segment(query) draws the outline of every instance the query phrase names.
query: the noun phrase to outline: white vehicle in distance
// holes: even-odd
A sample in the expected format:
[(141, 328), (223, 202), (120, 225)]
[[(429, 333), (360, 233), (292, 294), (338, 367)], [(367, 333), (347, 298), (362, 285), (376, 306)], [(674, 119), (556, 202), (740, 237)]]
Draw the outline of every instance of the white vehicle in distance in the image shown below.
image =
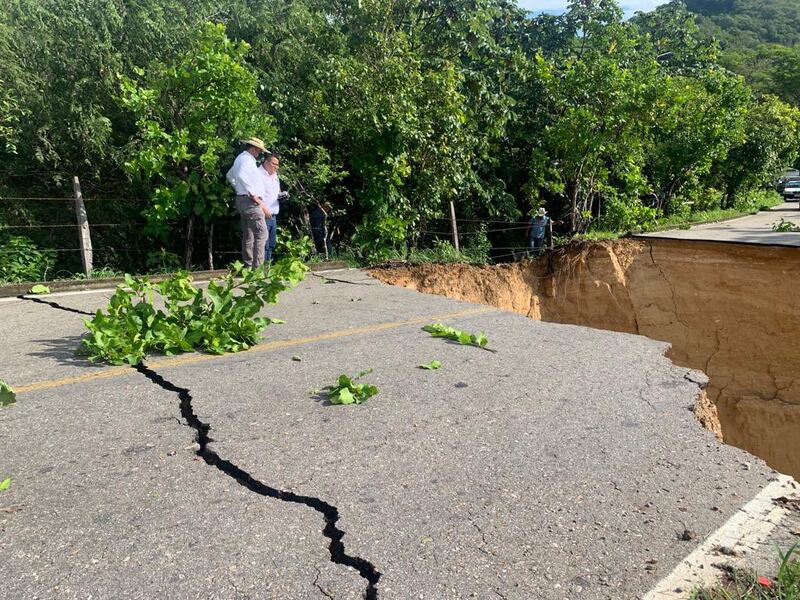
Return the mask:
[(789, 177), (788, 179), (780, 184), (778, 190), (783, 196), (786, 201), (800, 199), (800, 177)]

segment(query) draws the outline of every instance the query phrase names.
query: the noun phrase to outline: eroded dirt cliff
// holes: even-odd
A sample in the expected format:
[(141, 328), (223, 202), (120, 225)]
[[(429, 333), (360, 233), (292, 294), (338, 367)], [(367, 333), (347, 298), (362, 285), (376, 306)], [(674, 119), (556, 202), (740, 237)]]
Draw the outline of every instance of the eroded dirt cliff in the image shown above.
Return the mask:
[(716, 406), (724, 441), (742, 448), (766, 460), (773, 468), (800, 478), (800, 249), (670, 240), (621, 240), (567, 248), (550, 259), (486, 267), (459, 265), (422, 265), (373, 270), (372, 274), (384, 282), (518, 312), (535, 319), (633, 333), (672, 343), (670, 358), (678, 364), (704, 371), (709, 376), (708, 399)]

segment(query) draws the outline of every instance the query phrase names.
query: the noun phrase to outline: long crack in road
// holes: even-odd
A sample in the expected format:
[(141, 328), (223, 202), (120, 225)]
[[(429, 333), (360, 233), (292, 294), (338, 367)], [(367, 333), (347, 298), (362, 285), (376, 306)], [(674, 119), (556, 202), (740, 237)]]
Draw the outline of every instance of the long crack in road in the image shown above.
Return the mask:
[(245, 471), (208, 448), (208, 444), (214, 440), (208, 436), (211, 426), (203, 422), (195, 415), (192, 405), (192, 395), (188, 389), (175, 385), (144, 365), (138, 364), (136, 370), (164, 390), (176, 393), (180, 401), (181, 414), (187, 425), (196, 431), (195, 440), (200, 447), (196, 452), (209, 466), (213, 466), (232, 478), (239, 484), (256, 494), (286, 502), (304, 505), (310, 507), (323, 515), (325, 523), (322, 533), (326, 538), (330, 539), (329, 550), (331, 562), (354, 568), (367, 583), (365, 595), (366, 600), (378, 600), (377, 585), (381, 576), (373, 564), (363, 558), (346, 555), (343, 539), (346, 533), (338, 528), (339, 513), (338, 508), (316, 497), (301, 495), (271, 487), (257, 480)]
[[(235, 480), (239, 484), (256, 494), (286, 502), (307, 506), (322, 514), (325, 524), (322, 532), (325, 537), (330, 539), (329, 550), (331, 562), (353, 568), (366, 580), (365, 600), (378, 600), (378, 591), (377, 587), (381, 574), (372, 563), (363, 558), (347, 555), (343, 541), (345, 532), (338, 528), (339, 512), (337, 507), (316, 497), (300, 495), (293, 492), (277, 489), (257, 480), (245, 471), (208, 448), (208, 444), (214, 440), (209, 437), (210, 425), (201, 421), (194, 413), (192, 405), (192, 396), (189, 389), (177, 386), (142, 364), (135, 366), (138, 372), (163, 389), (178, 394), (181, 414), (187, 425), (196, 431), (195, 441), (200, 447), (195, 453), (209, 465), (216, 468)], [(41, 299), (21, 296), (18, 298), (46, 305), (56, 309), (68, 312), (89, 315), (94, 314)]]

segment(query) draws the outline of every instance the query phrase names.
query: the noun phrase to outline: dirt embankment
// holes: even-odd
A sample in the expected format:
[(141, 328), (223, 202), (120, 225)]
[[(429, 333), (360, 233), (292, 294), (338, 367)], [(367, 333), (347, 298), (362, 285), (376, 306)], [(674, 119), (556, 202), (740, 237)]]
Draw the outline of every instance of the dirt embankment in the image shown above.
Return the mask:
[[(706, 396), (716, 407), (724, 441), (736, 445), (766, 460), (773, 468), (800, 478), (800, 249), (664, 240), (641, 241), (621, 240), (564, 250), (554, 258), (552, 276), (546, 260), (487, 267), (456, 265), (428, 265), (377, 270), (371, 273), (384, 282), (522, 313), (534, 319), (640, 334), (671, 343), (670, 358), (678, 364), (704, 371), (711, 378)], [(714, 408), (707, 403), (700, 418), (708, 425)]]

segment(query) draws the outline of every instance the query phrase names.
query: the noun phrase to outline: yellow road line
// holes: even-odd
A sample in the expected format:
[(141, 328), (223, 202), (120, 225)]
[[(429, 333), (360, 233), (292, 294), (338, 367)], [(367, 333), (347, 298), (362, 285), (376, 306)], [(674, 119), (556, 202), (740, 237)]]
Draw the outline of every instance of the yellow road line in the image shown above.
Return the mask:
[[(260, 353), (295, 346), (379, 332), (406, 326), (482, 314), (496, 309), (486, 307), (444, 314), (419, 317), (402, 321), (388, 322), (325, 333), (313, 336), (281, 340), (258, 345), (243, 353), (218, 355), (194, 354), (161, 360), (154, 362), (148, 362), (148, 366), (153, 369), (179, 366), (221, 359), (242, 354)], [(101, 371), (61, 379), (38, 382), (14, 387), (15, 392), (19, 394), (126, 375), (131, 373), (131, 367), (126, 366), (105, 369)]]

